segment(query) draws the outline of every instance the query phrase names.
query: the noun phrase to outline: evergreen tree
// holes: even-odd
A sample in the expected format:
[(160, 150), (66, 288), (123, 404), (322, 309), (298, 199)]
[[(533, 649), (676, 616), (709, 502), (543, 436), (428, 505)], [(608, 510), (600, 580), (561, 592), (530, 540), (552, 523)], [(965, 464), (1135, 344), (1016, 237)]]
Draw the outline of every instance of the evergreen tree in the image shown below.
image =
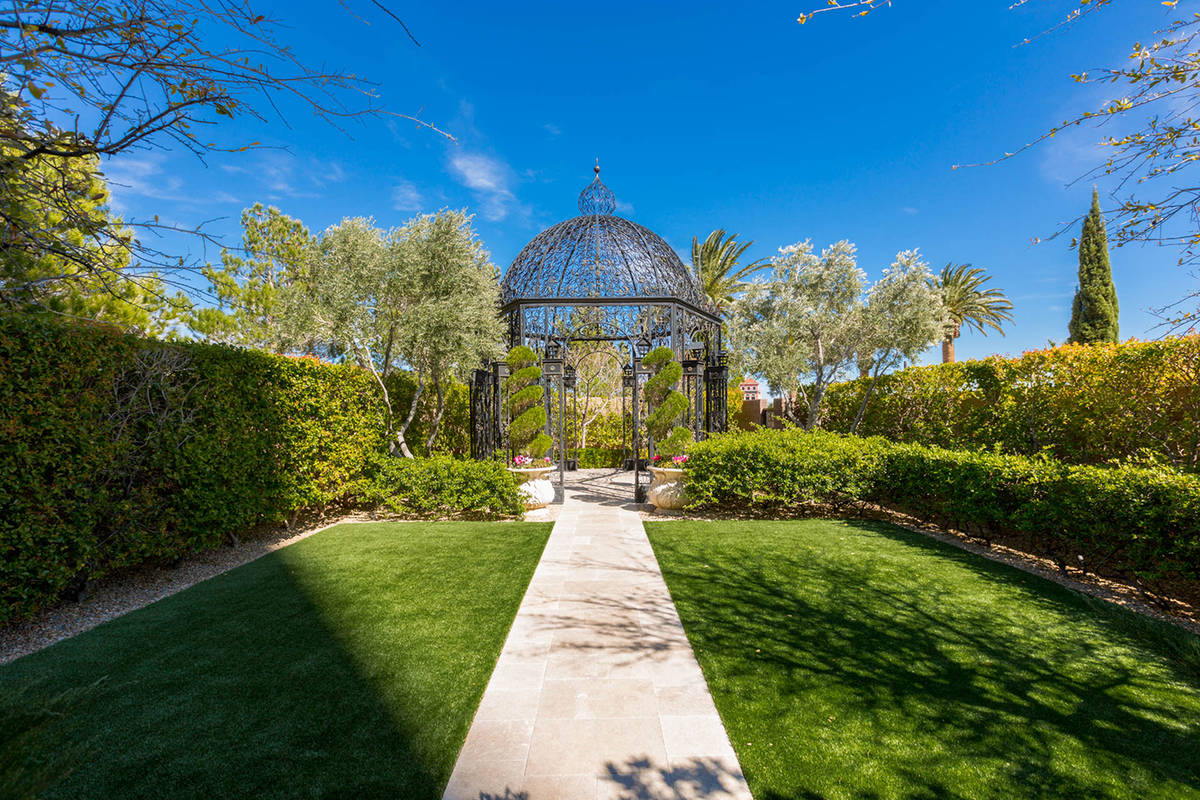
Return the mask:
[(1119, 311), (1117, 295), (1112, 279), (1105, 225), (1099, 206), (1098, 193), (1094, 188), (1091, 208), (1084, 222), (1078, 246), (1079, 264), (1079, 283), (1073, 302), (1072, 315), (1069, 325), (1070, 343), (1118, 342), (1119, 338)]
[(303, 223), (282, 213), (279, 209), (256, 203), (242, 212), (243, 242), (239, 252), (222, 251), (222, 267), (206, 266), (202, 270), (218, 303), (216, 308), (196, 308), (189, 323), (192, 329), (208, 340), (284, 353), (302, 344), (284, 326), (282, 320), (282, 295), (301, 280), (305, 262), (316, 246), (315, 240)]
[(131, 233), (109, 207), (109, 191), (96, 156), (74, 159), (48, 155), (25, 159), (15, 148), (0, 145), (0, 276), (0, 308), (52, 314), (106, 322), (148, 335), (170, 335), (179, 314), (190, 305), (180, 293), (171, 294), (158, 272), (130, 263)]

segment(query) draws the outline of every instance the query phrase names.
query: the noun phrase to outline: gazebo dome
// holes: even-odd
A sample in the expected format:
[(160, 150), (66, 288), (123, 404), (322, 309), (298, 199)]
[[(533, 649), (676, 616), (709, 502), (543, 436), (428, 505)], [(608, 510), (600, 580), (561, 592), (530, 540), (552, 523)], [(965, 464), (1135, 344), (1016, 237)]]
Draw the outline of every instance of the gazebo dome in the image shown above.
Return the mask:
[(522, 300), (611, 298), (615, 299), (658, 298), (678, 300), (700, 309), (708, 308), (695, 279), (676, 253), (661, 237), (643, 226), (614, 214), (616, 203), (614, 195), (600, 179), (597, 165), (595, 180), (580, 193), (579, 208), (581, 215), (556, 224), (539, 234), (523, 248), (505, 273), (501, 288), (503, 304)]

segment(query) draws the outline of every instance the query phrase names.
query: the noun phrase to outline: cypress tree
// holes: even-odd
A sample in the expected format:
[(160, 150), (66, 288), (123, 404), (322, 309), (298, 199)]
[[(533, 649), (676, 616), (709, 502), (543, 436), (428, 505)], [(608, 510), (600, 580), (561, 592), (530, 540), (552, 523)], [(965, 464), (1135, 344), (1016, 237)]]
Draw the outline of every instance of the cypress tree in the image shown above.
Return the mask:
[(1105, 225), (1100, 209), (1097, 192), (1094, 188), (1091, 208), (1084, 221), (1078, 247), (1079, 271), (1079, 283), (1074, 299), (1069, 327), (1070, 343), (1118, 342), (1119, 338), (1119, 307), (1115, 288), (1112, 279)]

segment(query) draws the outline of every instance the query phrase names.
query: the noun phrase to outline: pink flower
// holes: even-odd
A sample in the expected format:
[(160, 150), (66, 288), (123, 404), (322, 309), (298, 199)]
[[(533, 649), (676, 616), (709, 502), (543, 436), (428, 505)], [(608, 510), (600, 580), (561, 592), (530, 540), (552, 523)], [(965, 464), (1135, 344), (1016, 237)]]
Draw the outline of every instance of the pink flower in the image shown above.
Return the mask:
[(684, 455), (677, 455), (672, 458), (673, 463), (678, 466), (682, 466), (684, 464), (688, 461), (688, 457), (685, 453)]

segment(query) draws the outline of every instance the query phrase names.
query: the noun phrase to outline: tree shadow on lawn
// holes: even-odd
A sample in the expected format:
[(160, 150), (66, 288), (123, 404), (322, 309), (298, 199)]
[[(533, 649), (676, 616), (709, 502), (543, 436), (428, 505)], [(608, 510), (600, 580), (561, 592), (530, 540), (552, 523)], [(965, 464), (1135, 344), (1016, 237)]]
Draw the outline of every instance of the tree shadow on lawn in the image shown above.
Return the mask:
[[(760, 523), (720, 523), (707, 534), (670, 535), (674, 522), (651, 534), (674, 598), (758, 800), (829, 797), (904, 798), (1200, 796), (1200, 678), (1118, 617), (1128, 611), (1099, 611), (1091, 600), (1050, 582), (881, 522), (825, 522), (820, 534), (773, 534)], [(786, 531), (786, 523), (770, 523), (772, 531)]]
[[(363, 548), (358, 558), (374, 573), (342, 581), (342, 572), (356, 568), (352, 558), (307, 563), (297, 557), (317, 545), (335, 546), (351, 532), (334, 528), (0, 669), (0, 693), (24, 686), (49, 696), (67, 687), (105, 679), (51, 734), (53, 743), (77, 742), (87, 757), (45, 795), (66, 798), (352, 797), (439, 798), (512, 617), (460, 649), (440, 645), (428, 608), (391, 608), (386, 583), (402, 565), (387, 566), (386, 549)], [(486, 592), (474, 585), (463, 605), (487, 604)], [(439, 661), (436, 668), (421, 663), (421, 654)], [(378, 598), (363, 594), (373, 583), (379, 587)]]

